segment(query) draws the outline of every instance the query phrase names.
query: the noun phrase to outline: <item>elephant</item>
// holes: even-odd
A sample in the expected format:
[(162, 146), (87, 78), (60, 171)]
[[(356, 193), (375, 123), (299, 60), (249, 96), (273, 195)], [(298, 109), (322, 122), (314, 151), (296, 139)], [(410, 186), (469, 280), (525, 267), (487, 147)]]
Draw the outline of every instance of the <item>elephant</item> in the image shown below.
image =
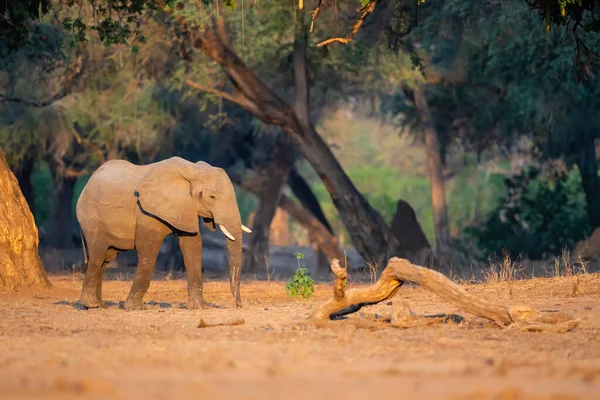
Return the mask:
[(186, 269), (188, 296), (187, 309), (205, 308), (208, 304), (203, 296), (202, 269), (201, 265), (202, 249), (198, 217), (202, 217), (204, 223), (213, 233), (218, 225), (226, 237), (229, 256), (230, 286), (236, 309), (242, 307), (240, 295), (240, 276), (242, 257), (242, 232), (251, 233), (250, 229), (242, 225), (233, 185), (225, 171), (202, 161), (194, 163), (179, 157), (171, 158), (145, 165), (136, 165), (124, 160), (111, 160), (105, 163), (94, 172), (83, 189), (76, 205), (76, 215), (79, 223), (84, 256), (87, 267), (79, 303), (88, 308), (105, 307), (102, 298), (102, 277), (106, 264), (113, 260), (119, 252), (136, 249), (138, 256), (138, 262), (132, 286), (124, 305), (125, 310), (146, 309), (143, 298), (149, 287), (159, 250), (165, 237), (171, 234), (177, 234)]

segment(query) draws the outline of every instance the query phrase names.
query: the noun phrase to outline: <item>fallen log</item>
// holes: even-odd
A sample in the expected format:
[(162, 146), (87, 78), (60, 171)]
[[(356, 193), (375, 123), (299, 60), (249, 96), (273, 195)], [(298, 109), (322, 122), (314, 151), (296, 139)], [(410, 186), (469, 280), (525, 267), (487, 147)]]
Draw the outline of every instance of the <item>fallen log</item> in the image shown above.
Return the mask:
[[(442, 298), (469, 313), (492, 321), (501, 327), (510, 327), (522, 330), (548, 330), (558, 332), (564, 332), (575, 328), (580, 320), (563, 313), (544, 313), (527, 306), (515, 306), (509, 307), (489, 302), (471, 294), (439, 272), (421, 266), (415, 265), (404, 259), (394, 257), (390, 259), (379, 280), (372, 286), (365, 288), (346, 289), (347, 270), (341, 267), (337, 259), (332, 259), (331, 268), (335, 276), (333, 287), (334, 296), (312, 314), (312, 318), (317, 321), (335, 319), (343, 315), (354, 313), (364, 306), (375, 304), (393, 297), (405, 281), (416, 283), (433, 292)], [(412, 314), (407, 306), (396, 321), (392, 320), (392, 325), (400, 327), (408, 327), (426, 324), (420, 317), (415, 317), (415, 323), (411, 323), (410, 319)]]
[(197, 327), (198, 328), (214, 327), (219, 326), (232, 326), (245, 324), (245, 320), (242, 318), (234, 318), (234, 319), (222, 322), (212, 323), (208, 323), (203, 320), (205, 319), (200, 319), (200, 321)]

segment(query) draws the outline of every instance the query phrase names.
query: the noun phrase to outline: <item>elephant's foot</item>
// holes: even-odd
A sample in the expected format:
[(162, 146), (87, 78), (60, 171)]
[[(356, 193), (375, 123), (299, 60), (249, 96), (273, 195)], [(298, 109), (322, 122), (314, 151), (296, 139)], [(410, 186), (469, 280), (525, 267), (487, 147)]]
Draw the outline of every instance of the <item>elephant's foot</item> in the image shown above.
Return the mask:
[(105, 308), (107, 307), (105, 303), (97, 298), (96, 294), (90, 294), (84, 291), (83, 291), (78, 302), (78, 303), (82, 305), (86, 308), (88, 309), (95, 308)]
[(131, 299), (127, 299), (125, 303), (124, 304), (124, 309), (127, 310), (145, 310), (148, 308), (145, 304), (142, 299), (135, 299), (137, 300)]
[(186, 308), (190, 310), (203, 309), (211, 307), (215, 307), (214, 305), (207, 302), (201, 297), (192, 297), (194, 298), (189, 298), (188, 302), (186, 304)]

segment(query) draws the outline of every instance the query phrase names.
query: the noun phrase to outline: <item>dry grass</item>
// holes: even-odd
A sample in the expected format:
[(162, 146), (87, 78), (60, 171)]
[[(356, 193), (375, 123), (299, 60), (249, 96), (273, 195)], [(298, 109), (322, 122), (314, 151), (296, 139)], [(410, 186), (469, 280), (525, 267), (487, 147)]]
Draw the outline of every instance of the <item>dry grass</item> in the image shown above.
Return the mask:
[(502, 250), (503, 256), (502, 260), (490, 259), (490, 266), (489, 271), (483, 271), (484, 280), (487, 284), (494, 285), (505, 281), (508, 284), (509, 298), (513, 298), (513, 281), (517, 279), (518, 275), (522, 273), (523, 269), (523, 264), (518, 260), (511, 260), (510, 255), (505, 249)]
[(372, 286), (378, 279), (378, 274), (380, 263), (376, 262), (371, 262), (373, 263), (366, 263), (366, 264), (368, 268), (369, 281)]

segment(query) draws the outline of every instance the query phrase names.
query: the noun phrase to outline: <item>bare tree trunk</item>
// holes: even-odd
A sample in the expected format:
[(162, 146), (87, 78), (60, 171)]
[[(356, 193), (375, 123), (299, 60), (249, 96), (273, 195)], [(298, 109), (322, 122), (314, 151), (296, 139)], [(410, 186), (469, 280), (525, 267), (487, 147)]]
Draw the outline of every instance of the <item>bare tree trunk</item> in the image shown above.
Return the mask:
[(397, 203), (397, 209), (392, 219), (390, 226), (391, 231), (395, 234), (403, 250), (410, 256), (409, 259), (419, 259), (419, 255), (425, 250), (430, 249), (431, 247), (418, 221), (415, 213), (411, 205), (404, 200), (400, 199)]
[(12, 290), (25, 287), (49, 288), (51, 285), (44, 270), (38, 251), (39, 238), (33, 216), (20, 189), (16, 178), (9, 168), (4, 154), (0, 148), (0, 286), (7, 287)]
[(598, 167), (594, 143), (594, 141), (587, 146), (583, 147), (577, 159), (577, 164), (580, 171), (582, 182), (582, 187), (585, 193), (587, 204), (587, 211), (589, 222), (593, 229), (600, 227), (600, 207), (598, 206), (600, 202), (600, 178), (598, 175)]
[[(309, 185), (305, 180), (298, 172), (295, 168), (293, 168), (288, 179), (288, 184), (293, 193), (298, 199), (304, 207), (307, 210), (328, 230), (330, 234), (333, 235), (333, 230), (323, 212), (318, 200), (312, 191)], [(340, 257), (333, 255), (334, 253), (326, 249), (322, 249), (319, 244), (330, 241), (324, 237), (322, 233), (312, 232), (309, 230), (311, 237), (311, 241), (316, 242), (319, 247), (317, 254), (317, 272), (321, 275), (326, 275), (330, 273), (329, 267), (329, 263), (333, 257)], [(331, 237), (332, 241), (326, 245), (332, 247), (339, 251), (338, 245), (332, 235)]]
[(294, 63), (296, 99), (293, 109), (270, 89), (244, 64), (230, 47), (222, 18), (216, 18), (216, 36), (208, 29), (204, 31), (196, 30), (190, 34), (193, 45), (219, 64), (234, 86), (234, 90), (232, 94), (201, 86), (189, 81), (187, 85), (210, 92), (235, 103), (265, 123), (281, 126), (283, 130), (293, 141), (303, 155), (313, 167), (323, 182), (340, 214), (355, 247), (365, 261), (380, 262), (394, 255), (403, 256), (398, 248), (398, 241), (390, 231), (382, 217), (372, 208), (352, 183), (327, 145), (317, 132), (308, 117), (309, 96), (305, 54), (307, 29), (304, 13), (300, 13), (297, 19), (299, 21), (294, 48)]
[[(303, 226), (308, 231), (310, 236), (315, 240), (330, 262), (334, 257), (343, 260), (343, 254), (340, 249), (335, 238), (320, 221), (301, 205), (290, 199), (285, 194), (281, 194), (278, 205)], [(262, 177), (253, 172), (242, 177), (232, 170), (227, 171), (232, 181), (251, 193), (257, 193), (261, 183), (257, 182)]]
[(448, 216), (445, 193), (439, 142), (433, 119), (426, 98), (423, 85), (418, 85), (414, 91), (414, 101), (424, 127), (427, 161), (432, 200), (433, 213), (434, 219), (434, 227), (436, 239), (436, 249), (441, 250), (450, 248), (450, 240)]
[(262, 188), (257, 208), (253, 219), (252, 232), (250, 236), (250, 242), (248, 256), (244, 258), (244, 271), (249, 272), (266, 271), (265, 257), (267, 257), (269, 252), (269, 239), (270, 227), (280, 199), (282, 189), (286, 179), (286, 171), (273, 171), (266, 180), (266, 185)]
[[(290, 172), (288, 180), (288, 185), (300, 202), (309, 212), (313, 214), (316, 219), (320, 221), (331, 234), (333, 234), (333, 230), (330, 225), (320, 205), (318, 200), (312, 191), (309, 185), (294, 167)], [(328, 264), (327, 268), (329, 268)]]
[(282, 190), (288, 178), (288, 176), (293, 164), (293, 148), (286, 137), (282, 137), (275, 146), (274, 152), (270, 161), (259, 168), (254, 170), (259, 178), (254, 182), (258, 189), (258, 194), (259, 202), (253, 219), (252, 232), (250, 236), (249, 255), (243, 259), (244, 266), (243, 270), (247, 272), (254, 272), (266, 270), (266, 257), (268, 257), (269, 247), (269, 239), (270, 227), (282, 194)]
[(301, 205), (293, 201), (283, 194), (280, 201), (280, 206), (285, 210), (304, 227), (308, 230), (311, 239), (315, 241), (321, 251), (325, 256), (328, 261), (330, 261), (335, 258), (342, 260), (342, 265), (343, 263), (344, 257), (335, 239), (328, 231), (324, 225)]
[(76, 178), (57, 178), (55, 182), (52, 195), (52, 202), (51, 223), (49, 239), (49, 245), (55, 248), (63, 249), (72, 247), (74, 245), (72, 229), (74, 225), (72, 210), (72, 204)]

